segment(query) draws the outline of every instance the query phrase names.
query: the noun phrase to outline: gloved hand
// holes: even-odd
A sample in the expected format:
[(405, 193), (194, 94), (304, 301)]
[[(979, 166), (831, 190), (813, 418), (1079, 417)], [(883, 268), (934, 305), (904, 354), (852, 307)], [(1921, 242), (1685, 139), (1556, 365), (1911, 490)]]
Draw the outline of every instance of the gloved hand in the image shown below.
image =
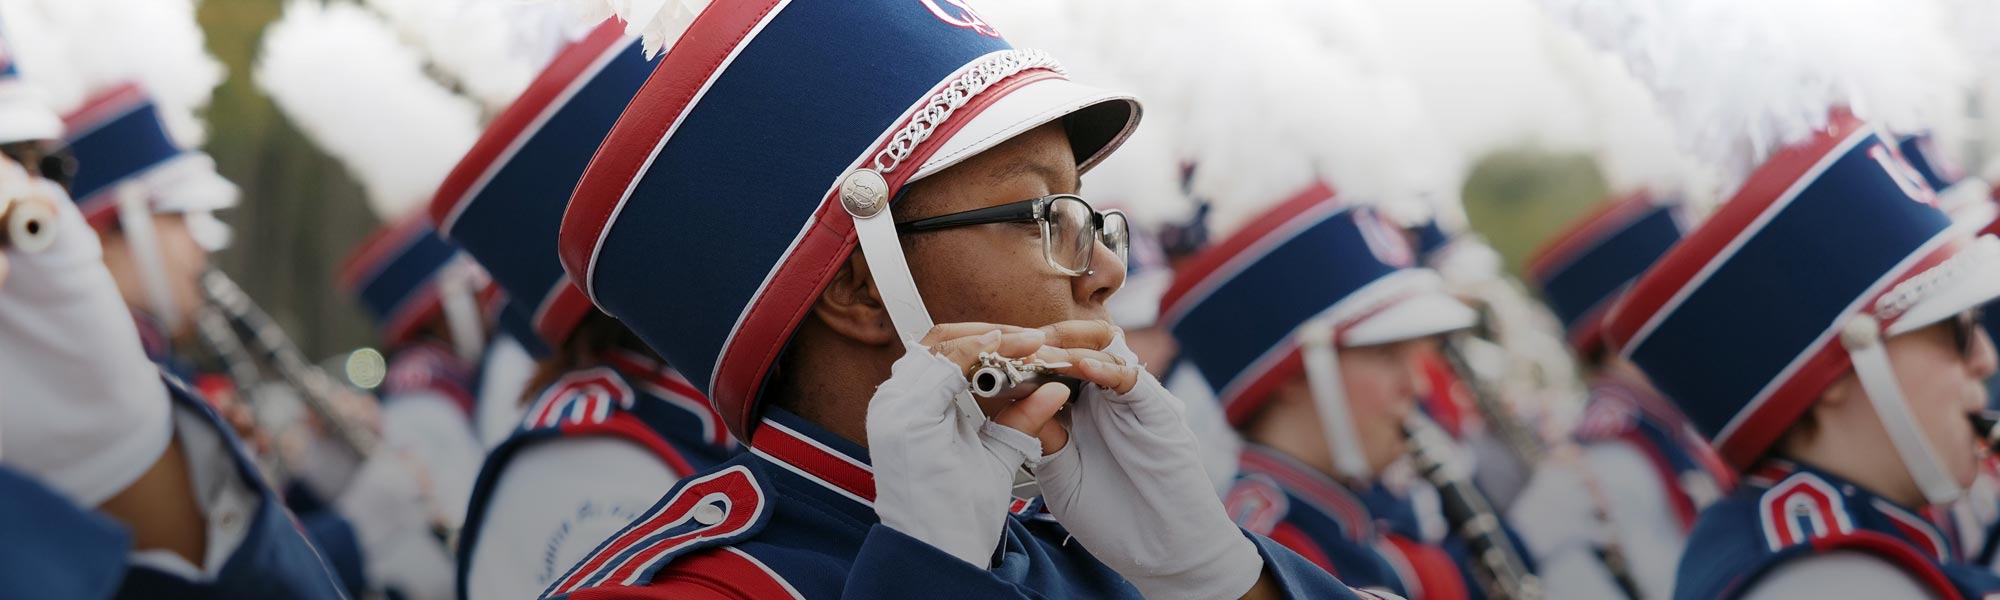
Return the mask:
[(1046, 336), (1042, 331), (974, 323), (939, 325), (920, 343), (907, 343), (905, 355), (893, 364), (891, 377), (878, 388), (868, 408), (867, 429), (876, 490), (875, 508), (883, 524), (982, 568), (988, 568), (1002, 536), (1012, 498), (1013, 474), (1023, 465), (1040, 460), (1042, 443), (1024, 431), (1043, 431), (1067, 398), (1066, 389), (1055, 383), (1000, 411), (993, 419), (966, 418), (956, 399), (970, 388), (966, 375), (984, 351), (1022, 358), (1040, 348)]
[(1082, 355), (1072, 374), (1090, 383), (1072, 409), (1068, 444), (1033, 469), (1051, 513), (1097, 558), (1130, 580), (1146, 598), (1237, 598), (1250, 589), (1262, 575), (1263, 561), (1256, 548), (1229, 518), (1203, 468), (1198, 443), (1185, 422), (1185, 406), (1143, 369), (1114, 329), (1102, 353), (1069, 351), (1069, 359)]
[[(407, 574), (413, 561), (443, 556), (447, 553), (432, 527), (437, 521), (436, 505), (427, 473), (416, 458), (396, 448), (383, 445), (367, 459), (334, 503), (335, 510), (350, 523), (362, 552), (366, 577), (372, 586), (379, 588), (395, 578), (390, 574)], [(433, 585), (418, 585), (414, 588), (429, 588)], [(412, 581), (398, 581), (408, 587)]]
[(132, 317), (102, 260), (98, 238), (60, 188), (48, 180), (32, 179), (17, 165), (0, 158), (0, 193), (29, 198), (56, 210), (56, 232), (51, 247), (33, 253), (5, 247), (6, 278), (0, 282), (0, 358), (0, 382), (5, 382), (5, 392), (0, 394), (0, 460), (37, 477), (81, 505), (93, 507), (123, 489), (154, 464), (167, 446), (171, 430), (167, 392), (156, 367), (145, 357)]

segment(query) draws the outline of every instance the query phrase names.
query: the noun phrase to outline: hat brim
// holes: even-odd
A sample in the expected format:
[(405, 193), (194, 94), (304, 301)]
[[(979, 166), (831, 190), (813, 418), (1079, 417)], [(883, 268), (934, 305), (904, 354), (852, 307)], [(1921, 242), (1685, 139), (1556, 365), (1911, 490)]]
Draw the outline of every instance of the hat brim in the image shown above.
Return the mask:
[(1065, 79), (1052, 77), (1031, 82), (1014, 89), (975, 115), (948, 138), (912, 177), (911, 181), (920, 180), (1042, 125), (1063, 119), (1080, 172), (1086, 171), (1121, 145), (1138, 123), (1142, 110), (1134, 96), (1075, 83)]
[(241, 193), (237, 186), (217, 173), (213, 159), (204, 153), (188, 152), (145, 173), (142, 178), (152, 195), (152, 205), (156, 213), (185, 213), (222, 210), (237, 206)]
[(1388, 305), (1360, 316), (1343, 330), (1340, 337), (1340, 345), (1347, 347), (1378, 345), (1432, 336), (1468, 328), (1476, 324), (1477, 314), (1470, 308), (1444, 291), (1441, 280), (1437, 274), (1421, 269), (1411, 269), (1389, 276), (1400, 278), (1397, 284), (1381, 290), (1384, 296), (1393, 298)]
[(1966, 261), (1960, 272), (1954, 274), (1932, 293), (1926, 295), (1911, 306), (1887, 328), (1886, 333), (1892, 336), (1916, 330), (1941, 321), (1963, 312), (1986, 304), (2000, 297), (2000, 239), (1992, 235), (1982, 235), (1962, 250), (1955, 259)]

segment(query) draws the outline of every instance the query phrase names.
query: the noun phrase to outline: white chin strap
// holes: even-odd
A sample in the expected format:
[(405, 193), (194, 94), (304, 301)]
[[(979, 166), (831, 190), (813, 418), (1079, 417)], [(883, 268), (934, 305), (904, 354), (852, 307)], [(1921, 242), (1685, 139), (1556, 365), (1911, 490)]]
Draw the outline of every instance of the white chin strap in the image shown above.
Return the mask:
[[(843, 208), (853, 218), (861, 252), (868, 262), (874, 282), (898, 335), (908, 344), (914, 344), (926, 336), (934, 325), (914, 282), (901, 247), (890, 208), (889, 186), (880, 173), (872, 169), (858, 169), (848, 173), (841, 182), (839, 193)], [(957, 402), (961, 419), (984, 420), (984, 415), (968, 391), (959, 395)]]
[(172, 296), (152, 215), (149, 194), (142, 185), (129, 182), (118, 185), (113, 191), (119, 223), (132, 259), (136, 265), (152, 315), (159, 323), (167, 336), (171, 337), (179, 328), (180, 315)]
[(463, 359), (476, 363), (484, 348), (484, 319), (476, 298), (476, 272), (471, 264), (456, 261), (446, 266), (438, 281), (442, 310), (455, 352)]
[(1301, 326), (1296, 334), (1301, 342), (1303, 364), (1325, 437), (1329, 443), (1333, 465), (1339, 474), (1354, 481), (1369, 481), (1373, 475), (1360, 445), (1358, 433), (1340, 374), (1335, 339), (1335, 328), (1326, 319), (1314, 319)]
[(1905, 400), (1885, 349), (1879, 322), (1871, 316), (1861, 315), (1851, 319), (1843, 328), (1841, 342), (1849, 354), (1857, 377), (1906, 469), (1929, 503), (1936, 505), (1947, 504), (1957, 499), (1963, 490), (1946, 468), (1918, 425)]

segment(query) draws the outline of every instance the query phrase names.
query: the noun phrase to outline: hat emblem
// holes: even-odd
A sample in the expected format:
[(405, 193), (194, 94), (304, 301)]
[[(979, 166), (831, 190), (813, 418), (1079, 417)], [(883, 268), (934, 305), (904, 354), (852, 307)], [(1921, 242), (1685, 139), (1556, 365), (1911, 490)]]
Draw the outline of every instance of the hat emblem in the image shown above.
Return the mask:
[(872, 169), (858, 169), (849, 173), (843, 180), (840, 187), (840, 197), (844, 207), (855, 218), (870, 218), (880, 213), (886, 202), (888, 183), (878, 172)]
[(1878, 143), (1871, 146), (1867, 152), (1868, 156), (1882, 166), (1902, 191), (1911, 199), (1924, 204), (1936, 206), (1937, 202), (1935, 191), (1930, 188), (1921, 174), (1898, 153), (1883, 144)]
[(920, 0), (931, 13), (939, 19), (950, 25), (970, 30), (981, 35), (997, 38), (1001, 37), (997, 30), (979, 15), (963, 0)]

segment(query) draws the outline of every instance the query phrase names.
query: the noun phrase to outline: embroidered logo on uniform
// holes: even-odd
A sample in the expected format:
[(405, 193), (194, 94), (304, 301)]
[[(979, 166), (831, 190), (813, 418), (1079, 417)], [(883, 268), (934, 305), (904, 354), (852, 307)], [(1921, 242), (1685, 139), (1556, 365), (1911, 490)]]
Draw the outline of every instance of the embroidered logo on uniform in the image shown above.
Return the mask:
[(963, 0), (919, 0), (934, 16), (950, 25), (971, 30), (981, 35), (997, 38), (1002, 37), (995, 29)]
[(1236, 524), (1252, 532), (1269, 535), (1288, 511), (1288, 499), (1276, 483), (1261, 475), (1253, 475), (1242, 478), (1229, 491), (1225, 499), (1225, 506), (1229, 515)]
[(1760, 500), (1760, 517), (1769, 549), (1774, 551), (1828, 537), (1852, 533), (1854, 528), (1840, 493), (1820, 477), (1809, 473), (1795, 473), (1765, 492)]
[(635, 397), (630, 387), (613, 370), (601, 367), (567, 374), (543, 392), (530, 407), (524, 420), (525, 428), (534, 429), (560, 426), (565, 423), (582, 424), (597, 424), (609, 419), (613, 408), (630, 409)]

